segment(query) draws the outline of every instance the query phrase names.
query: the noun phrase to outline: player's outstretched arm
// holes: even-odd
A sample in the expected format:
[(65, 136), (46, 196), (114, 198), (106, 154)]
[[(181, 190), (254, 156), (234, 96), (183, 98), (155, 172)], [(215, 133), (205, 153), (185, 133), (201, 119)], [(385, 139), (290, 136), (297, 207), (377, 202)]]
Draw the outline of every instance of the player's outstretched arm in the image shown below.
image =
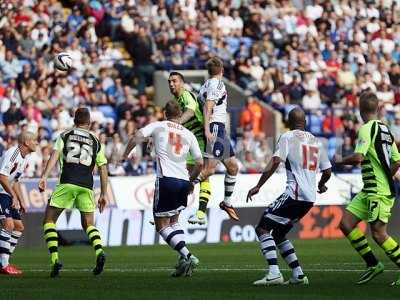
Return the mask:
[(270, 160), (259, 181), (256, 186), (251, 189), (248, 193), (246, 202), (251, 201), (251, 197), (259, 192), (260, 189), (265, 183), (275, 172), (279, 166), (281, 162), (280, 158), (276, 156), (273, 156), (271, 160)]
[(38, 185), (40, 193), (41, 192), (42, 192), (46, 189), (47, 179), (51, 171), (55, 166), (60, 156), (60, 152), (57, 150), (53, 150), (53, 151), (48, 162), (47, 163), (40, 180)]
[(190, 108), (186, 108), (186, 109), (179, 119), (180, 120), (178, 120), (180, 124), (183, 124), (187, 122), (192, 118), (195, 116), (195, 112), (191, 109)]
[(129, 155), (136, 145), (141, 143), (143, 142), (145, 138), (140, 129), (136, 134), (129, 139), (122, 158), (123, 159), (125, 160), (129, 158)]
[(335, 164), (338, 165), (357, 165), (361, 164), (364, 159), (364, 155), (360, 153), (354, 153), (354, 154), (347, 156), (341, 159), (335, 157)]
[(324, 185), (327, 183), (331, 176), (331, 168), (327, 168), (329, 169), (322, 170), (322, 175), (320, 180), (318, 184), (318, 193), (323, 193), (327, 191), (327, 187)]

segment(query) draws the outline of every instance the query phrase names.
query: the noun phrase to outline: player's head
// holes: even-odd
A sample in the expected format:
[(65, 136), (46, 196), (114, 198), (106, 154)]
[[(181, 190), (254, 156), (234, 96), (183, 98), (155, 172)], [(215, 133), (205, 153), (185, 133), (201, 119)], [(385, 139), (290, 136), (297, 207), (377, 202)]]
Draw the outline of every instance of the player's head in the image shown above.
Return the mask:
[(298, 129), (304, 130), (306, 123), (305, 114), (303, 110), (301, 108), (297, 107), (290, 110), (288, 118), (289, 126), (291, 130)]
[(18, 143), (21, 150), (27, 154), (33, 152), (35, 152), (38, 144), (37, 135), (33, 133), (28, 131), (23, 131), (18, 137)]
[(167, 102), (164, 108), (164, 111), (165, 117), (167, 120), (176, 119), (180, 117), (182, 112), (179, 106), (176, 101), (170, 101), (168, 102)]
[(379, 105), (379, 101), (377, 97), (373, 92), (368, 91), (364, 92), (360, 95), (359, 103), (360, 113), (363, 120), (365, 122), (372, 118), (376, 117), (376, 115), (378, 111)]
[(88, 108), (84, 107), (80, 107), (75, 111), (74, 122), (75, 126), (80, 127), (89, 127), (90, 125), (90, 113)]
[(211, 77), (213, 76), (222, 75), (223, 73), (224, 67), (223, 69), (223, 64), (222, 60), (217, 57), (212, 57), (207, 61), (206, 66), (208, 73)]
[(185, 83), (184, 77), (181, 73), (174, 71), (169, 74), (168, 82), (170, 91), (176, 97), (180, 95), (181, 91), (184, 87), (184, 83)]

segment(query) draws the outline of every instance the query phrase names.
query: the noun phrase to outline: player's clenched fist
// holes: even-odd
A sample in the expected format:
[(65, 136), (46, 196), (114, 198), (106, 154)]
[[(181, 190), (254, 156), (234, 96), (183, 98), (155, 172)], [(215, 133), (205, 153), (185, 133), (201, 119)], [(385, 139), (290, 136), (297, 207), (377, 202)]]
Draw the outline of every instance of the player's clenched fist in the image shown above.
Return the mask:
[(44, 192), (46, 188), (47, 182), (47, 180), (43, 178), (41, 178), (38, 184), (38, 187), (40, 192)]

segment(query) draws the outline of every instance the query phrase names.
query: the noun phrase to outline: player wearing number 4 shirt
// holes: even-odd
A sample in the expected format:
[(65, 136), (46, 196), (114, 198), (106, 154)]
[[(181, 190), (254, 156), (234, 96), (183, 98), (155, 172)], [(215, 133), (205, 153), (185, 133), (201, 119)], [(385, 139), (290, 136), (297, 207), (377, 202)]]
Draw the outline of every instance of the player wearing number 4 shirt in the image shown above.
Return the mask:
[[(258, 286), (286, 284), (308, 284), (308, 279), (304, 274), (298, 260), (292, 243), (286, 238), (286, 234), (290, 231), (294, 223), (300, 220), (312, 207), (316, 199), (316, 174), (318, 169), (322, 170), (322, 176), (318, 185), (318, 192), (323, 194), (327, 189), (325, 185), (331, 175), (331, 165), (327, 157), (325, 150), (316, 138), (310, 133), (305, 131), (305, 113), (299, 108), (295, 108), (289, 112), (289, 125), (291, 130), (280, 137), (275, 153), (262, 175), (257, 185), (249, 191), (247, 198), (248, 202), (253, 195), (257, 194), (264, 183), (269, 179), (279, 166), (282, 161), (285, 165), (287, 177), (287, 185), (284, 193), (266, 209), (256, 229), (262, 252), (269, 266), (269, 270), (265, 277), (252, 283)], [(285, 283), (278, 265), (276, 248), (278, 248), (282, 257), (292, 270), (292, 277)]]
[[(359, 103), (361, 116), (364, 122), (363, 126), (359, 128), (355, 153), (342, 159), (337, 159), (335, 164), (354, 165), (361, 164), (363, 187), (362, 191), (355, 196), (347, 207), (340, 224), (340, 228), (356, 250), (366, 263), (367, 269), (361, 276), (357, 283), (362, 284), (369, 281), (384, 270), (383, 264), (377, 260), (371, 249), (365, 236), (357, 226), (362, 219), (369, 223), (373, 239), (396, 265), (400, 268), (400, 246), (387, 232), (387, 225), (395, 199), (393, 176), (400, 167), (400, 155), (388, 126), (378, 120), (378, 113), (379, 101), (375, 94), (365, 91), (360, 97)], [(392, 285), (400, 287), (400, 276)]]
[[(180, 258), (175, 271), (172, 275), (176, 277), (181, 276), (190, 276), (194, 268), (199, 264), (199, 260), (193, 255), (189, 251), (185, 243), (184, 233), (178, 222), (179, 215), (181, 210), (185, 209), (188, 195), (193, 191), (193, 182), (199, 174), (203, 165), (202, 153), (198, 143), (194, 134), (178, 123), (181, 115), (181, 111), (178, 104), (174, 101), (169, 101), (165, 107), (165, 113), (166, 121), (152, 123), (139, 130), (135, 137), (132, 137), (129, 141), (124, 154), (124, 158), (127, 159), (129, 154), (136, 145), (143, 142), (144, 139), (151, 137), (153, 138), (157, 160), (157, 177), (155, 185), (155, 191), (153, 207), (153, 211), (156, 229), (160, 235), (172, 249), (176, 250), (179, 254)], [(195, 164), (191, 168), (190, 175), (186, 167), (186, 161), (189, 153), (193, 159)]]
[(39, 182), (39, 191), (45, 191), (47, 178), (51, 170), (59, 160), (61, 167), (61, 173), (59, 182), (51, 196), (46, 210), (43, 227), (45, 240), (49, 249), (52, 269), (50, 275), (52, 277), (57, 277), (62, 266), (58, 257), (58, 236), (55, 224), (59, 216), (64, 209), (76, 208), (81, 212), (82, 227), (86, 232), (96, 254), (96, 265), (93, 271), (94, 276), (100, 274), (103, 270), (105, 262), (105, 256), (102, 246), (100, 234), (94, 225), (94, 212), (96, 207), (93, 190), (93, 170), (96, 165), (99, 169), (101, 184), (101, 193), (98, 202), (98, 206), (101, 213), (105, 207), (106, 203), (105, 195), (107, 188), (107, 161), (104, 154), (104, 150), (96, 136), (88, 130), (90, 126), (90, 114), (88, 108), (78, 108), (75, 113), (74, 119), (75, 127), (60, 134), (55, 144), (54, 149), (41, 178)]
[(23, 273), (15, 266), (9, 263), (9, 258), (13, 253), (24, 229), (23, 223), (21, 219), (21, 213), (25, 212), (24, 202), (19, 181), (22, 177), (28, 163), (29, 158), (29, 154), (35, 151), (38, 143), (36, 135), (28, 132), (23, 132), (18, 138), (18, 145), (10, 148), (2, 155), (0, 162), (0, 221), (1, 225), (0, 236), (0, 273), (10, 275), (19, 275)]

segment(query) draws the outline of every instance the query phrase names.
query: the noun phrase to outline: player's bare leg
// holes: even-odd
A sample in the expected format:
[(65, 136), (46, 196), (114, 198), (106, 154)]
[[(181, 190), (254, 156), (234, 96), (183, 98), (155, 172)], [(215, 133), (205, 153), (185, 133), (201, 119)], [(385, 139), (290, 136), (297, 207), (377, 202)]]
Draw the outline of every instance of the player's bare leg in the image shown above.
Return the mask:
[(359, 254), (363, 259), (366, 262), (367, 270), (361, 274), (360, 278), (357, 282), (357, 284), (362, 284), (368, 282), (378, 275), (383, 272), (384, 268), (383, 264), (377, 260), (371, 249), (365, 236), (357, 226), (361, 220), (354, 215), (350, 211), (345, 210), (340, 225), (340, 229), (350, 242), (353, 247)]
[[(17, 245), (20, 237), (21, 237), (24, 230), (24, 226), (22, 221), (14, 219), (13, 221), (14, 223), (14, 228), (11, 234), (10, 243), (10, 257), (14, 252)], [(10, 264), (15, 270), (21, 274), (23, 273), (16, 265), (12, 264)]]
[(50, 277), (54, 278), (59, 276), (59, 273), (62, 268), (62, 264), (59, 260), (58, 253), (58, 235), (56, 230), (56, 226), (55, 224), (60, 214), (62, 213), (63, 209), (47, 206), (43, 223), (44, 237), (46, 243), (50, 253), (51, 266), (51, 270)]
[(106, 255), (103, 249), (100, 234), (98, 230), (94, 225), (94, 213), (87, 213), (81, 212), (81, 221), (82, 227), (86, 233), (91, 244), (95, 251), (96, 257), (96, 265), (92, 271), (94, 275), (100, 275), (103, 271), (106, 260)]
[(199, 260), (195, 256), (191, 254), (186, 245), (184, 238), (184, 232), (180, 226), (178, 221), (179, 217), (179, 213), (171, 217), (154, 217), (156, 229), (160, 235), (172, 249), (178, 252), (181, 258), (179, 260), (175, 270), (172, 274), (173, 277), (187, 276), (191, 276), (195, 267), (199, 264)]
[(1, 220), (2, 228), (0, 232), (0, 264), (1, 266), (0, 273), (8, 275), (19, 275), (22, 274), (11, 265), (9, 264), (10, 250), (11, 244), (10, 246), (10, 241), (12, 233), (14, 229), (14, 222), (12, 218), (6, 218)]
[(261, 251), (269, 267), (268, 272), (264, 277), (257, 281), (253, 282), (253, 285), (259, 286), (280, 285), (284, 283), (284, 279), (280, 271), (278, 264), (277, 257), (276, 244), (270, 230), (265, 229), (259, 226), (258, 225), (256, 229), (256, 233), (260, 242)]

